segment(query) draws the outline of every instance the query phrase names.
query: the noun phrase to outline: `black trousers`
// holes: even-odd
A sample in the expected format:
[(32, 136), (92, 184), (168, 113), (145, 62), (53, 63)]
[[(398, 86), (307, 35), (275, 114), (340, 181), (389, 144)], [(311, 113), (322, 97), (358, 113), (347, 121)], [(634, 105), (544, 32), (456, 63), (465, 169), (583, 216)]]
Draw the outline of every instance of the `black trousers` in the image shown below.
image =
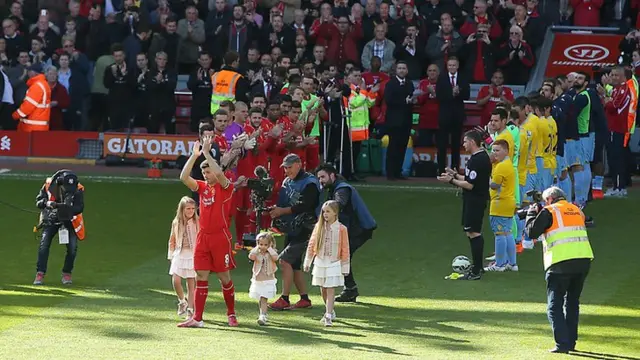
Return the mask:
[(450, 142), (451, 146), (451, 169), (459, 168), (460, 162), (460, 152), (462, 132), (462, 127), (463, 119), (455, 119), (451, 118), (446, 121), (439, 121), (439, 129), (437, 135), (437, 160), (439, 173), (443, 173), (447, 165), (447, 150)]
[(353, 273), (353, 257), (356, 251), (370, 239), (372, 238), (373, 230), (364, 230), (363, 233), (353, 236), (349, 236), (350, 262), (351, 265), (349, 274), (345, 276), (345, 282), (344, 280), (346, 290), (353, 290), (357, 288), (357, 285), (354, 278)]
[(386, 168), (387, 178), (397, 178), (402, 177), (402, 168), (410, 134), (411, 134), (411, 126), (401, 126), (399, 127), (392, 127), (387, 129), (387, 134), (389, 137), (389, 141), (387, 149)]
[(16, 130), (18, 122), (12, 118), (12, 113), (14, 110), (14, 105), (6, 103), (0, 103), (0, 129), (7, 130)]
[[(339, 164), (342, 164), (342, 170), (341, 175), (348, 177), (352, 175), (351, 152), (350, 135), (349, 137), (350, 131), (349, 127), (345, 124), (344, 129), (341, 128), (341, 124), (330, 123), (327, 129), (328, 146), (327, 151), (327, 157), (324, 161), (334, 164), (339, 171), (340, 169)], [(355, 162), (355, 154), (359, 153), (360, 142), (356, 143), (353, 143), (354, 157)], [(342, 156), (340, 153), (340, 149), (341, 139), (342, 141)], [(323, 139), (324, 137), (324, 128), (323, 130)], [(358, 148), (358, 152), (356, 152), (356, 147)]]
[(607, 158), (609, 165), (609, 174), (613, 182), (614, 189), (625, 189), (627, 185), (627, 165), (625, 161), (626, 159), (626, 148), (624, 145), (624, 134), (615, 132), (611, 132), (607, 142)]
[(558, 348), (565, 350), (569, 350), (574, 349), (578, 338), (579, 308), (579, 301), (588, 272), (570, 274), (546, 273), (547, 291), (547, 314), (553, 331), (555, 343)]
[(158, 133), (160, 129), (160, 124), (164, 125), (165, 131), (168, 134), (176, 134), (176, 126), (174, 117), (175, 113), (175, 109), (164, 109), (162, 110), (152, 110), (151, 113), (148, 129), (149, 133)]

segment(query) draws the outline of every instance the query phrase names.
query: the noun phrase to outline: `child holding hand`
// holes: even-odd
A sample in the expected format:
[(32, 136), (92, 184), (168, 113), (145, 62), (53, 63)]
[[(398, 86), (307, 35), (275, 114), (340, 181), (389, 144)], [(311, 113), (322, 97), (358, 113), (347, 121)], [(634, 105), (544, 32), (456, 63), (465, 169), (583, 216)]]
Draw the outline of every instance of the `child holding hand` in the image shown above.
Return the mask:
[(257, 235), (256, 240), (256, 247), (251, 250), (248, 256), (253, 263), (251, 283), (249, 291), (249, 297), (259, 301), (259, 316), (257, 322), (261, 325), (266, 325), (268, 320), (267, 317), (267, 309), (268, 299), (275, 297), (277, 290), (276, 286), (277, 280), (275, 276), (277, 265), (278, 254), (275, 249), (275, 238), (269, 233), (264, 232)]
[(332, 322), (336, 317), (334, 306), (335, 289), (344, 287), (344, 276), (349, 273), (350, 265), (349, 238), (346, 227), (338, 221), (339, 205), (338, 201), (330, 200), (323, 204), (320, 215), (309, 242), (304, 263), (304, 271), (309, 272), (312, 262), (314, 266), (312, 274), (312, 285), (321, 287), (321, 293), (326, 306), (326, 312), (321, 321), (326, 326), (332, 326)]

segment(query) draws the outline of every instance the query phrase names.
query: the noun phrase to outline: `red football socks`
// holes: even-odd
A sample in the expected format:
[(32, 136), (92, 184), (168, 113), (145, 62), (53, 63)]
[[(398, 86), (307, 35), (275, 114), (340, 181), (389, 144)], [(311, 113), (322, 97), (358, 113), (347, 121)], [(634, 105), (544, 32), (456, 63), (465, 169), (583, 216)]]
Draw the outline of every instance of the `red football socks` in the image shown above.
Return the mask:
[(196, 281), (195, 300), (194, 298), (195, 313), (193, 319), (197, 321), (202, 321), (205, 305), (208, 294), (208, 281)]
[(235, 290), (234, 285), (232, 281), (231, 281), (225, 285), (222, 285), (222, 291), (224, 299), (227, 309), (227, 315), (231, 315), (235, 314)]

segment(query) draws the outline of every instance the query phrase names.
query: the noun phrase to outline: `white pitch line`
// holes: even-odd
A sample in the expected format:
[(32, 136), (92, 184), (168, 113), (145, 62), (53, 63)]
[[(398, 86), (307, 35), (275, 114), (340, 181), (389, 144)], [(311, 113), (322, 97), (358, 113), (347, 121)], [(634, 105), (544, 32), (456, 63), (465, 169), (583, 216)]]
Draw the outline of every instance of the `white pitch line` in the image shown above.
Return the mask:
[[(157, 178), (135, 177), (120, 176), (98, 175), (81, 175), (79, 178), (94, 182), (115, 183), (179, 183), (181, 180), (174, 178)], [(434, 186), (418, 186), (402, 185), (357, 183), (353, 185), (357, 188), (372, 190), (410, 191), (433, 192), (456, 192), (456, 189), (452, 187)], [(10, 178), (31, 179), (41, 179), (51, 175), (50, 174), (36, 173), (27, 173), (5, 172), (0, 171), (0, 177)]]

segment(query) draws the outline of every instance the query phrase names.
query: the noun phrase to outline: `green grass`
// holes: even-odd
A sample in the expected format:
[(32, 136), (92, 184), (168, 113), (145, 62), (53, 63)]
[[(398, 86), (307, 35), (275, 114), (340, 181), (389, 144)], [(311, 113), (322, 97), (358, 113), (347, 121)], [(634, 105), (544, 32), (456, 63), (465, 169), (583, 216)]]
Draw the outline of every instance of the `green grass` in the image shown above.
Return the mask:
[[(175, 358), (268, 359), (412, 358), (431, 359), (461, 358), (558, 359), (545, 353), (554, 344), (546, 317), (545, 286), (539, 248), (519, 256), (520, 273), (488, 274), (479, 282), (446, 281), (442, 278), (451, 272), (450, 261), (455, 255), (468, 254), (468, 243), (459, 225), (460, 201), (452, 192), (367, 189), (360, 190), (380, 225), (372, 240), (357, 253), (354, 270), (362, 295), (357, 304), (337, 305), (338, 320), (334, 328), (325, 329), (318, 323), (323, 311), (318, 289), (312, 289), (313, 310), (271, 313), (271, 326), (261, 327), (256, 324), (257, 304), (248, 297), (249, 265), (242, 253), (237, 259), (240, 267), (232, 273), (236, 287), (240, 328), (225, 327), (224, 306), (218, 286), (212, 282), (207, 308), (205, 329), (176, 329), (175, 298), (171, 290), (166, 253), (168, 231), (178, 198), (186, 193), (179, 184), (126, 184), (87, 182), (86, 198), (87, 240), (79, 245), (73, 287), (61, 286), (59, 276), (65, 249), (60, 245), (52, 245), (46, 286), (32, 287), (38, 243), (31, 232), (37, 215), (19, 212), (0, 205), (1, 252), (0, 273), (0, 358), (18, 359), (63, 359), (76, 358), (171, 359)], [(598, 223), (589, 233), (596, 257), (583, 294), (579, 348), (590, 352), (640, 358), (640, 299), (637, 224), (637, 193), (628, 200), (597, 201), (589, 210)], [(30, 209), (41, 182), (1, 179), (0, 199)], [(488, 253), (493, 249), (491, 236), (487, 231)]]

